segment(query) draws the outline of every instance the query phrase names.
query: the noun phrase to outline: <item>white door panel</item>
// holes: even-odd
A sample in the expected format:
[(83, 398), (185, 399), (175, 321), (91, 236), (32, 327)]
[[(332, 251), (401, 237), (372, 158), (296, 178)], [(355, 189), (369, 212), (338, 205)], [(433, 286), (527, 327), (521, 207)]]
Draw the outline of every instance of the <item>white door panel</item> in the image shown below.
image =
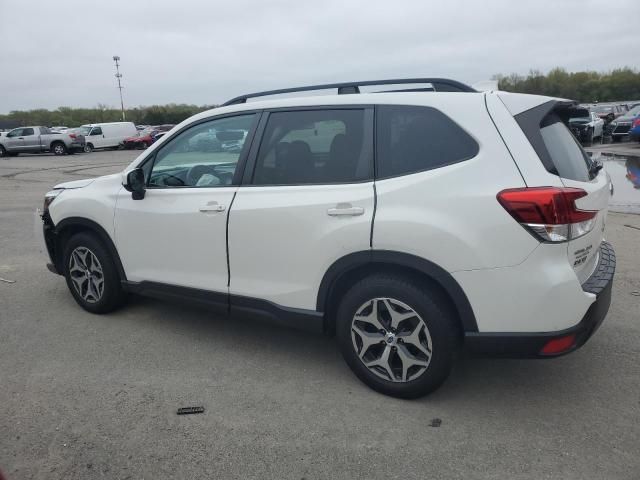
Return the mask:
[(230, 293), (268, 300), (283, 306), (315, 310), (319, 286), (324, 274), (333, 262), (350, 253), (369, 249), (374, 200), (373, 182), (352, 184), (289, 186), (240, 187), (235, 198), (229, 220), (229, 241)]
[(116, 244), (128, 279), (132, 281), (150, 281), (221, 292), (227, 292), (228, 276), (226, 249), (226, 223), (228, 211), (237, 187), (219, 187), (215, 188), (182, 188), (148, 189), (143, 200), (133, 200), (130, 193), (123, 189), (119, 192), (115, 218), (115, 230)]

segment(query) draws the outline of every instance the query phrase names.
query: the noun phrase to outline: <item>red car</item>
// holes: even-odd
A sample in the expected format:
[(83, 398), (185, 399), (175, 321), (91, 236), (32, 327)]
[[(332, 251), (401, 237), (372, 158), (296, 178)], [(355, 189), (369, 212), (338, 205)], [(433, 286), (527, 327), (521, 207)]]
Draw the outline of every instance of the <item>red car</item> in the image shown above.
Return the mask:
[(155, 142), (154, 135), (156, 133), (158, 133), (154, 130), (144, 130), (139, 132), (137, 136), (128, 137), (124, 139), (123, 144), (125, 149), (145, 149)]
[(155, 142), (171, 129), (175, 125), (161, 125), (155, 127), (146, 129), (138, 132), (138, 135), (130, 137), (124, 139), (123, 144), (124, 148), (129, 149), (145, 149)]

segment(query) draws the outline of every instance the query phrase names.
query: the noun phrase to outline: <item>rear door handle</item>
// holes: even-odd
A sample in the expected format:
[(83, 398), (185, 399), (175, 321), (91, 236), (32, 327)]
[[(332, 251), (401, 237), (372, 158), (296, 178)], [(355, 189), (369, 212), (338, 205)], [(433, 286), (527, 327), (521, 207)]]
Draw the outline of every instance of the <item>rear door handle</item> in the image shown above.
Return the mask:
[(212, 201), (204, 205), (199, 208), (199, 211), (203, 213), (212, 212), (221, 212), (225, 211), (226, 207), (225, 205), (218, 204), (218, 202)]
[(348, 203), (344, 204), (338, 204), (336, 207), (327, 209), (327, 214), (330, 216), (356, 216), (363, 215), (365, 210), (361, 207), (353, 207), (351, 204)]

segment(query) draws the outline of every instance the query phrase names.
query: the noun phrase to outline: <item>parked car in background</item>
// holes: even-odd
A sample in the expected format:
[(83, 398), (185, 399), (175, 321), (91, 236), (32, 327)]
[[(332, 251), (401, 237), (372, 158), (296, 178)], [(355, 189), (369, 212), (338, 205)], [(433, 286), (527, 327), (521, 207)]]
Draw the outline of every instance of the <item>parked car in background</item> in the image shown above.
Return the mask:
[(84, 135), (69, 134), (53, 132), (47, 127), (39, 126), (30, 126), (17, 128), (12, 130), (0, 138), (0, 157), (7, 156), (16, 156), (22, 153), (42, 153), (51, 152), (56, 155), (71, 154), (84, 150), (85, 140)]
[(608, 136), (611, 136), (613, 141), (619, 141), (630, 136), (630, 132), (636, 119), (640, 118), (640, 106), (638, 106), (623, 115), (617, 118), (608, 124), (607, 131)]
[(632, 123), (631, 128), (629, 132), (629, 135), (631, 140), (635, 140), (640, 142), (640, 118), (636, 118)]
[(596, 105), (592, 107), (592, 111), (598, 114), (598, 116), (604, 120), (605, 125), (609, 123), (623, 114), (622, 108), (617, 105)]
[(63, 126), (53, 126), (49, 128), (51, 129), (49, 130), (55, 131), (53, 132), (66, 133), (69, 129), (69, 127)]
[(83, 125), (81, 128), (86, 138), (85, 152), (90, 152), (95, 149), (110, 148), (118, 149), (125, 139), (125, 138), (136, 135), (137, 131), (135, 125), (131, 122), (113, 122), (109, 123), (99, 123)]
[(569, 125), (572, 132), (580, 142), (593, 143), (594, 139), (598, 138), (602, 139), (604, 132), (604, 121), (594, 112), (592, 112), (585, 108), (578, 108), (569, 120)]
[(175, 125), (173, 124), (165, 124), (161, 125), (158, 125), (150, 127), (157, 131), (164, 132), (170, 131)]
[(126, 149), (146, 149), (167, 132), (163, 132), (153, 129), (148, 129), (140, 132), (136, 135), (129, 137), (125, 138), (122, 145)]

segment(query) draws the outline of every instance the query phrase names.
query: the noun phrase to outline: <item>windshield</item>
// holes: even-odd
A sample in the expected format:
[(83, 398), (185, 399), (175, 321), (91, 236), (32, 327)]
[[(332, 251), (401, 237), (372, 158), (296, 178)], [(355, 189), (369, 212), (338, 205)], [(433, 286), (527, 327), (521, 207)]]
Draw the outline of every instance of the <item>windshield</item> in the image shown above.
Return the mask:
[(77, 129), (80, 133), (84, 135), (88, 135), (92, 128), (93, 127), (87, 126), (82, 126)]
[(629, 116), (636, 116), (640, 115), (640, 104), (639, 106), (635, 107), (628, 112), (627, 113), (626, 115)]

